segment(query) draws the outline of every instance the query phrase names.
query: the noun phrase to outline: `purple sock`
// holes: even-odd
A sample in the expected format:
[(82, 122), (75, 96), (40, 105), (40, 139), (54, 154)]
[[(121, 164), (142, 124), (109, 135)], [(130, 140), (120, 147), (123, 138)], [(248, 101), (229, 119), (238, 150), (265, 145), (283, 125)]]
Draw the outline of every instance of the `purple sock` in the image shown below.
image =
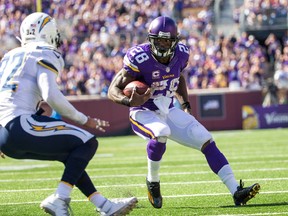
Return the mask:
[(166, 149), (166, 143), (161, 143), (154, 139), (150, 139), (150, 140), (147, 145), (147, 150), (148, 158), (153, 161), (160, 161)]
[(228, 164), (228, 162), (224, 155), (222, 154), (216, 146), (215, 142), (214, 141), (212, 142), (206, 146), (207, 147), (203, 150), (203, 154), (204, 154), (209, 165), (212, 171), (217, 174), (222, 167), (227, 164)]

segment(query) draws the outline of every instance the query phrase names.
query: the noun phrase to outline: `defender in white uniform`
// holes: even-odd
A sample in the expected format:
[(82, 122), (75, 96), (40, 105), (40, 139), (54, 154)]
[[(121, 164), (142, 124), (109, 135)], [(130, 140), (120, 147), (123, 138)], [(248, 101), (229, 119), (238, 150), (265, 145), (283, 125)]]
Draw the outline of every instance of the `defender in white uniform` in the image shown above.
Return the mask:
[(5, 55), (1, 61), (0, 70), (0, 153), (16, 159), (24, 159), (55, 160), (64, 163), (65, 168), (58, 187), (55, 193), (44, 200), (40, 205), (46, 212), (57, 216), (70, 215), (69, 208), (70, 194), (75, 184), (89, 199), (97, 208), (99, 212), (103, 215), (125, 214), (131, 210), (137, 201), (135, 197), (120, 200), (113, 203), (98, 193), (85, 169), (89, 162), (95, 154), (98, 147), (98, 142), (94, 135), (80, 128), (60, 120), (36, 114), (39, 103), (43, 100), (49, 104), (52, 108), (61, 115), (75, 122), (88, 127), (104, 131), (104, 127), (109, 126), (109, 122), (103, 120), (91, 118), (76, 110), (67, 100), (57, 87), (56, 79), (58, 75), (62, 70), (64, 66), (64, 62), (61, 55), (57, 50), (61, 43), (55, 20), (48, 15), (43, 13), (33, 13), (25, 18), (22, 23), (20, 29), (21, 39), (21, 47), (13, 49)]

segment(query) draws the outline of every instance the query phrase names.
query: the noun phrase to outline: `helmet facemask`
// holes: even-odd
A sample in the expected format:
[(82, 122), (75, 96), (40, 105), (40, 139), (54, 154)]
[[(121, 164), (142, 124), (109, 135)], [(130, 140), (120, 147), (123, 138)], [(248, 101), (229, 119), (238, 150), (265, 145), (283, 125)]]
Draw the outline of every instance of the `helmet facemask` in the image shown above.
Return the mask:
[[(179, 41), (179, 37), (176, 23), (172, 19), (168, 17), (160, 16), (152, 21), (149, 27), (148, 41), (150, 42), (151, 48), (153, 55), (159, 58), (165, 58), (173, 55), (176, 46)], [(170, 46), (166, 45), (170, 40)], [(160, 40), (164, 40), (166, 42), (160, 42)]]
[[(169, 57), (167, 56), (172, 56), (174, 52), (176, 46), (179, 40), (178, 38), (176, 39), (167, 38), (163, 37), (158, 37), (150, 36), (149, 34), (148, 39), (151, 45), (151, 50), (154, 55), (160, 58)], [(157, 40), (162, 39), (169, 40), (171, 45), (168, 47), (161, 45), (159, 41)]]

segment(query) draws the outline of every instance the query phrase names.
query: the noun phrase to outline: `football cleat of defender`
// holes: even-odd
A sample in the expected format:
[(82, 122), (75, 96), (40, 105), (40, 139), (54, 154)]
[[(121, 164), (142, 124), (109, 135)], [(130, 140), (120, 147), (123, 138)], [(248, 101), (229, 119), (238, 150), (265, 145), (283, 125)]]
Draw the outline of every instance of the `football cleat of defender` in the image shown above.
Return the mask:
[(241, 179), (240, 182), (240, 186), (238, 186), (237, 190), (234, 194), (233, 197), (235, 205), (238, 206), (244, 205), (251, 199), (256, 196), (257, 193), (259, 193), (260, 187), (261, 186), (257, 183), (256, 183), (249, 187), (244, 188), (244, 184)]
[(123, 216), (129, 214), (136, 206), (136, 204), (138, 201), (136, 197), (129, 197), (131, 198), (116, 199), (106, 200), (102, 206), (101, 207), (96, 209), (96, 211), (100, 213), (101, 216)]
[(41, 202), (40, 207), (47, 213), (54, 216), (68, 216), (73, 215), (72, 209), (71, 208), (69, 204), (70, 202), (70, 198), (66, 199), (62, 199), (56, 196), (54, 195), (56, 194), (53, 194), (51, 195)]
[(148, 199), (150, 203), (151, 203), (154, 208), (161, 208), (162, 206), (162, 198), (160, 190), (160, 182), (149, 182), (146, 178), (146, 182), (148, 191)]

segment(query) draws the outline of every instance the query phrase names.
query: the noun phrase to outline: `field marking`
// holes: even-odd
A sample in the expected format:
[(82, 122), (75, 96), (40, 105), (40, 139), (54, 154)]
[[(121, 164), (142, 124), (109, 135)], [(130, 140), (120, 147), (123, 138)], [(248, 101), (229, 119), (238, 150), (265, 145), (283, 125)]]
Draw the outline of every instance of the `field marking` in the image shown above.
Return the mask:
[[(260, 164), (270, 164), (277, 163), (281, 162), (283, 166), (283, 164), (288, 163), (288, 160), (284, 160), (278, 159), (280, 160), (274, 159), (276, 160), (258, 161), (237, 162), (229, 163), (234, 166), (237, 165), (248, 164), (250, 165), (255, 164), (259, 165)], [(119, 170), (125, 170), (138, 169), (136, 170), (143, 169), (147, 170), (147, 166), (134, 167), (128, 166), (126, 167), (105, 168), (91, 168), (85, 169), (90, 172), (92, 171)], [(187, 167), (192, 169), (195, 167), (207, 167), (208, 169), (207, 163), (199, 163), (195, 164), (191, 164), (173, 165), (167, 165), (163, 164), (161, 165), (161, 169), (170, 168), (177, 167), (175, 168)], [(58, 165), (52, 164), (46, 164), (48, 163), (44, 164), (34, 165), (35, 166), (40, 166), (38, 167), (33, 167), (33, 165), (29, 165), (24, 165), (24, 168), (25, 169), (30, 166), (32, 170), (34, 168), (50, 167), (51, 169), (59, 167)], [(16, 167), (14, 165), (10, 166), (13, 168), (9, 169), (10, 165), (6, 165), (4, 166), (0, 166), (0, 171), (7, 171), (12, 170), (12, 171), (16, 170), (12, 167)], [(31, 174), (35, 175), (36, 174), (47, 173), (47, 171), (40, 171), (34, 170), (29, 172), (25, 172), (26, 175)], [(9, 172), (5, 172), (7, 173), (1, 173), (1, 176), (8, 175), (14, 175), (16, 174)], [(52, 170), (54, 171), (49, 171), (49, 173), (56, 173), (61, 172), (58, 170)], [(19, 169), (17, 170), (22, 170), (20, 169), (23, 165), (19, 165)]]
[[(287, 158), (287, 154), (264, 154), (267, 152), (261, 152), (261, 155), (255, 155), (254, 151), (250, 154), (244, 153), (246, 154), (232, 153), (229, 154), (225, 151), (223, 151), (227, 157), (228, 161), (236, 160), (240, 159), (266, 159), (271, 158), (269, 159), (280, 158)], [(136, 159), (138, 161), (144, 160), (146, 162), (147, 155), (139, 156), (125, 156), (126, 160), (124, 162), (122, 156), (114, 157), (112, 162), (111, 158), (106, 158), (109, 160), (100, 160), (102, 161), (97, 160), (97, 153), (96, 153), (94, 158), (90, 161), (95, 161), (95, 163), (100, 164), (135, 164)], [(167, 153), (167, 157), (165, 154), (163, 157), (163, 163), (168, 162), (191, 161), (191, 162), (199, 160), (203, 160), (203, 163), (205, 160), (204, 155), (200, 154), (199, 153), (194, 155), (193, 153), (189, 154), (173, 154), (171, 155)], [(262, 154), (266, 156), (263, 158)]]
[[(162, 182), (161, 185), (184, 185), (203, 184), (210, 184), (215, 183), (213, 184), (223, 183), (219, 180), (211, 180), (207, 181), (201, 181), (181, 182)], [(43, 191), (52, 191), (56, 189), (54, 188), (42, 188), (40, 189), (20, 189), (4, 190), (0, 190), (0, 193), (15, 193), (24, 192)], [(146, 184), (115, 184), (113, 185), (97, 185), (97, 188), (108, 188), (133, 187), (146, 187)], [(245, 179), (245, 182), (249, 182), (260, 181), (258, 182), (265, 181), (288, 181), (288, 177), (286, 178), (270, 178), (250, 179)], [(74, 189), (78, 190), (77, 188)]]
[[(261, 160), (254, 160), (258, 158), (263, 159), (261, 156), (257, 157), (253, 154), (250, 156), (246, 154), (244, 155), (239, 155), (237, 152), (237, 156), (230, 155), (226, 157), (231, 161), (237, 159), (253, 159), (252, 161), (230, 162), (231, 165), (238, 164), (253, 164), (264, 163), (264, 164), (268, 162), (273, 163), (279, 161), (282, 163), (287, 163), (288, 161), (284, 159), (276, 159), (279, 158), (287, 158), (287, 154), (275, 154), (265, 155), (265, 161)], [(97, 160), (97, 153), (95, 156), (90, 162), (90, 164), (97, 163), (98, 166), (101, 166), (103, 164), (108, 165), (106, 164), (113, 165), (111, 164), (121, 165), (125, 164), (130, 165), (131, 164), (135, 164), (135, 159), (141, 163), (141, 161), (146, 163), (146, 155), (141, 156), (137, 156), (127, 157), (126, 158), (132, 160), (130, 161), (127, 160), (123, 161), (123, 157), (115, 157), (109, 157), (110, 154), (99, 154), (102, 160)], [(165, 165), (165, 163), (174, 162), (180, 162), (185, 161), (186, 163), (191, 162), (191, 164), (186, 164), (192, 167), (196, 165), (196, 166), (202, 166), (207, 165), (206, 161), (202, 155), (193, 156), (193, 158), (187, 156), (187, 154), (178, 154), (176, 155), (168, 155), (169, 158), (163, 158), (162, 164), (161, 168), (162, 167), (171, 165)], [(60, 163), (50, 161), (46, 163), (38, 163), (42, 161), (36, 160), (18, 160), (6, 162), (2, 160), (0, 168), (10, 166), (15, 166), (15, 163), (19, 163), (21, 167), (24, 161), (28, 163), (34, 162), (33, 163), (37, 162), (37, 164), (45, 164), (51, 167), (60, 167)], [(176, 167), (178, 167), (182, 165), (172, 165)], [(114, 160), (111, 162), (111, 158)], [(107, 158), (109, 160), (104, 160)], [(272, 160), (267, 160), (269, 158)], [(195, 162), (199, 162), (197, 163), (195, 165)], [(128, 168), (132, 168), (130, 167), (128, 166)]]
[(47, 164), (36, 164), (34, 165), (20, 165), (4, 166), (0, 166), (0, 171), (11, 171), (26, 170), (38, 168), (46, 168), (50, 166)]
[[(229, 193), (211, 193), (207, 194), (191, 194), (173, 195), (163, 196), (163, 198), (178, 198), (193, 197), (197, 197), (214, 196), (223, 196), (232, 195)], [(40, 201), (22, 202), (17, 202), (11, 203), (13, 202), (5, 203), (0, 203), (0, 206), (11, 205), (18, 205), (35, 204), (39, 204), (42, 200)], [(288, 191), (267, 191), (265, 192), (261, 192), (261, 194), (281, 194), (288, 193)], [(87, 202), (87, 199), (74, 199), (76, 200), (71, 200), (71, 202)], [(147, 199), (146, 195), (145, 197), (137, 197), (138, 200), (145, 200)], [(115, 199), (117, 199), (116, 197)], [(287, 204), (288, 206), (288, 203)]]
[[(116, 178), (139, 177), (145, 177), (146, 175), (146, 173), (142, 173), (144, 174), (124, 174), (108, 175), (104, 175), (90, 176), (91, 179), (110, 178)], [(55, 178), (35, 178), (19, 179), (0, 179), (0, 182), (19, 182), (36, 181), (42, 181), (59, 180), (59, 177)], [(282, 167), (284, 168), (278, 168), (280, 167), (276, 168), (268, 168), (250, 169), (238, 170), (234, 170), (234, 173), (243, 172), (258, 172), (263, 171), (261, 172), (274, 171), (284, 171), (288, 170), (288, 168)], [(161, 173), (160, 172), (161, 176), (182, 175), (186, 175), (205, 174), (212, 174), (212, 171), (208, 170), (210, 171), (204, 171), (184, 172), (173, 172), (164, 173), (166, 172)]]

